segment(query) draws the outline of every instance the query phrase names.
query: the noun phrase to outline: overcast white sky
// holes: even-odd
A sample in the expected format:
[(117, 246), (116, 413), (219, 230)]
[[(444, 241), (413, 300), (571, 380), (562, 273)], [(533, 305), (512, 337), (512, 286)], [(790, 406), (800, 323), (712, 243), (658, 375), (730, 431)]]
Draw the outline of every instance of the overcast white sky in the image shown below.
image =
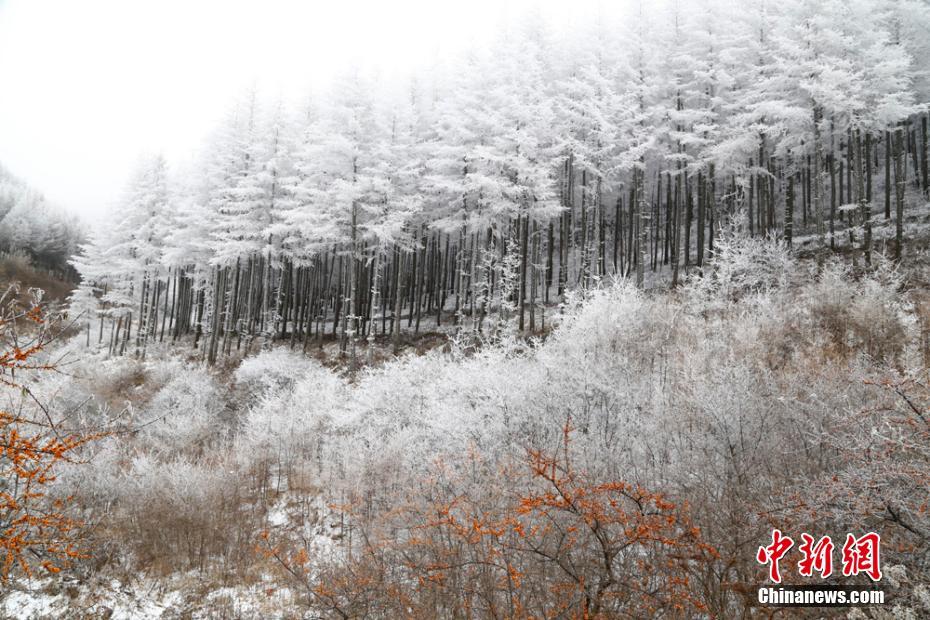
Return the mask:
[(0, 0), (0, 162), (60, 205), (94, 219), (116, 199), (140, 152), (163, 152), (173, 163), (187, 161), (223, 113), (232, 97), (254, 82), (263, 91), (296, 97), (325, 82), (348, 63), (377, 66), (386, 73), (404, 73), (442, 53), (454, 52), (491, 36), (499, 23), (532, 7), (551, 17), (569, 3), (539, 0), (347, 0), (326, 2), (307, 0)]

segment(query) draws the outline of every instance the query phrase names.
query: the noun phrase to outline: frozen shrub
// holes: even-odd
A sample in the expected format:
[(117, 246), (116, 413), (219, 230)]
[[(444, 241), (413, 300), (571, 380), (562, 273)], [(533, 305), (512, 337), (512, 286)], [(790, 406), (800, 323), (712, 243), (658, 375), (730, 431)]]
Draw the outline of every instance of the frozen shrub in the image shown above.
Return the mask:
[(88, 380), (93, 381), (95, 385), (97, 396), (113, 410), (121, 410), (131, 402), (137, 405), (146, 399), (138, 396), (147, 396), (145, 365), (136, 360), (118, 358), (100, 361), (95, 364), (94, 373), (88, 373)]
[(592, 362), (613, 356), (635, 340), (634, 335), (648, 335), (651, 330), (645, 328), (649, 322), (658, 318), (645, 310), (649, 304), (642, 292), (627, 281), (620, 281), (614, 285), (594, 291), (583, 303), (569, 312), (546, 346), (546, 350), (555, 350), (559, 356), (571, 352), (593, 358)]
[(137, 558), (144, 565), (163, 570), (176, 570), (180, 568), (205, 568), (206, 563), (219, 559), (225, 562), (249, 552), (240, 545), (257, 524), (248, 525), (250, 513), (239, 491), (239, 480), (234, 468), (221, 456), (195, 461), (181, 457), (163, 462), (143, 453), (134, 459), (122, 479), (123, 488), (113, 526), (127, 540), (133, 542)]
[(689, 288), (706, 300), (715, 298), (722, 301), (738, 299), (748, 295), (786, 287), (796, 269), (796, 265), (792, 259), (787, 244), (775, 237), (749, 237), (734, 230), (724, 229), (714, 244), (714, 250), (703, 273), (690, 279)]
[(119, 499), (121, 492), (121, 479), (126, 461), (125, 448), (117, 437), (111, 436), (100, 440), (92, 454), (88, 455), (90, 467), (84, 467), (82, 462), (70, 463), (55, 482), (55, 488), (61, 495), (74, 493), (77, 489), (77, 497), (84, 506), (107, 506)]
[(863, 353), (879, 362), (896, 363), (902, 353), (908, 336), (904, 315), (904, 308), (899, 300), (900, 278), (890, 266), (885, 265), (856, 279), (850, 269), (842, 264), (835, 262), (827, 265), (814, 283), (804, 288), (801, 293), (805, 301), (809, 319), (827, 334), (827, 347), (836, 354), (845, 357), (854, 353)]
[(282, 347), (277, 347), (248, 358), (244, 359), (233, 375), (237, 386), (251, 398), (256, 398), (267, 392), (274, 390), (290, 390), (298, 380), (311, 370), (315, 362), (304, 355)]
[[(284, 379), (283, 359), (292, 354), (288, 353), (283, 356), (268, 354), (265, 362), (247, 365), (236, 374), (251, 385), (264, 385), (261, 395), (244, 416), (235, 440), (234, 450), (240, 467), (252, 471), (256, 488), (263, 489), (269, 484), (278, 491), (285, 489), (301, 466), (310, 463), (318, 473), (321, 468), (323, 444), (331, 430), (331, 418), (348, 398), (344, 381), (314, 360), (304, 358), (300, 364), (301, 371), (292, 373), (290, 379)], [(274, 370), (270, 373), (264, 371), (269, 367)]]
[(196, 454), (209, 444), (221, 442), (232, 421), (220, 419), (224, 406), (224, 396), (210, 374), (201, 367), (193, 365), (181, 366), (155, 394), (144, 409), (136, 415), (135, 423), (141, 426), (140, 438), (152, 450), (158, 452)]
[(898, 295), (900, 280), (892, 270), (880, 270), (869, 275), (858, 283), (856, 294), (849, 308), (849, 328), (858, 345), (868, 355), (879, 362), (895, 364), (903, 352), (907, 336), (905, 324), (903, 320), (903, 308)]

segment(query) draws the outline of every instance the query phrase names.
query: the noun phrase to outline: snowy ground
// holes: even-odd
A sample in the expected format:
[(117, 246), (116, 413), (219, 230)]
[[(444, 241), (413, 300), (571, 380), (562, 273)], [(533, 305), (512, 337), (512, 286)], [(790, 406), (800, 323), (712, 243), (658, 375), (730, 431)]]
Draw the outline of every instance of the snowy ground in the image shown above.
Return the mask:
[[(66, 617), (91, 617), (115, 620), (188, 618), (192, 620), (215, 618), (232, 618), (251, 620), (301, 617), (305, 608), (298, 599), (299, 594), (275, 581), (271, 575), (260, 575), (254, 584), (220, 586), (195, 572), (158, 578), (143, 574), (126, 581), (98, 578), (81, 582), (72, 577), (19, 580), (10, 584), (8, 593), (0, 596), (0, 618), (15, 618), (25, 620), (42, 620)], [(308, 547), (315, 550), (322, 556), (327, 556), (336, 550), (332, 535), (339, 525), (331, 519), (324, 518), (315, 523), (304, 522), (304, 534), (311, 543)], [(302, 519), (287, 500), (285, 495), (267, 514), (269, 530), (291, 528)]]
[(248, 619), (296, 617), (300, 615), (292, 591), (263, 583), (247, 586), (225, 587), (217, 588), (201, 581), (196, 575), (179, 575), (167, 580), (153, 580), (142, 576), (128, 583), (121, 583), (115, 580), (85, 583), (80, 585), (70, 581), (34, 580), (19, 584), (0, 601), (0, 617), (37, 620), (65, 617), (92, 617), (116, 620), (185, 618), (200, 619), (223, 617)]

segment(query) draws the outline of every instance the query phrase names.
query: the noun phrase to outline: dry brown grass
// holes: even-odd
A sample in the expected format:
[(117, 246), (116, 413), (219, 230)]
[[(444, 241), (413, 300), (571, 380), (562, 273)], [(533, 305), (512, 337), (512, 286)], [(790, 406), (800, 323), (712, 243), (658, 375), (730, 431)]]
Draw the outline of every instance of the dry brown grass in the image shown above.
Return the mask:
[(16, 300), (21, 304), (27, 304), (31, 297), (29, 289), (41, 289), (44, 293), (43, 300), (53, 302), (64, 302), (75, 287), (74, 283), (60, 279), (49, 272), (32, 266), (24, 255), (17, 254), (5, 254), (0, 257), (0, 292), (5, 291), (11, 287), (18, 289)]

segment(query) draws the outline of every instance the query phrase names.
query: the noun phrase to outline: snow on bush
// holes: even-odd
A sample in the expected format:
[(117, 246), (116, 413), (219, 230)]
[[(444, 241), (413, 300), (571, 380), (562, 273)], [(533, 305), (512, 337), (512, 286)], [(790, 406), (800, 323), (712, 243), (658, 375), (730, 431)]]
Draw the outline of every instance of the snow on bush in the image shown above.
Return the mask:
[(302, 354), (282, 347), (277, 347), (260, 353), (254, 356), (244, 359), (235, 372), (233, 376), (238, 387), (251, 397), (257, 397), (270, 390), (290, 390), (300, 378), (311, 371), (315, 362)]
[(139, 437), (146, 442), (147, 448), (155, 452), (175, 453), (179, 451), (186, 453), (197, 453), (209, 444), (221, 442), (230, 423), (219, 418), (225, 403), (221, 395), (221, 389), (203, 367), (190, 364), (175, 367), (175, 371), (136, 417), (136, 423), (142, 426)]

